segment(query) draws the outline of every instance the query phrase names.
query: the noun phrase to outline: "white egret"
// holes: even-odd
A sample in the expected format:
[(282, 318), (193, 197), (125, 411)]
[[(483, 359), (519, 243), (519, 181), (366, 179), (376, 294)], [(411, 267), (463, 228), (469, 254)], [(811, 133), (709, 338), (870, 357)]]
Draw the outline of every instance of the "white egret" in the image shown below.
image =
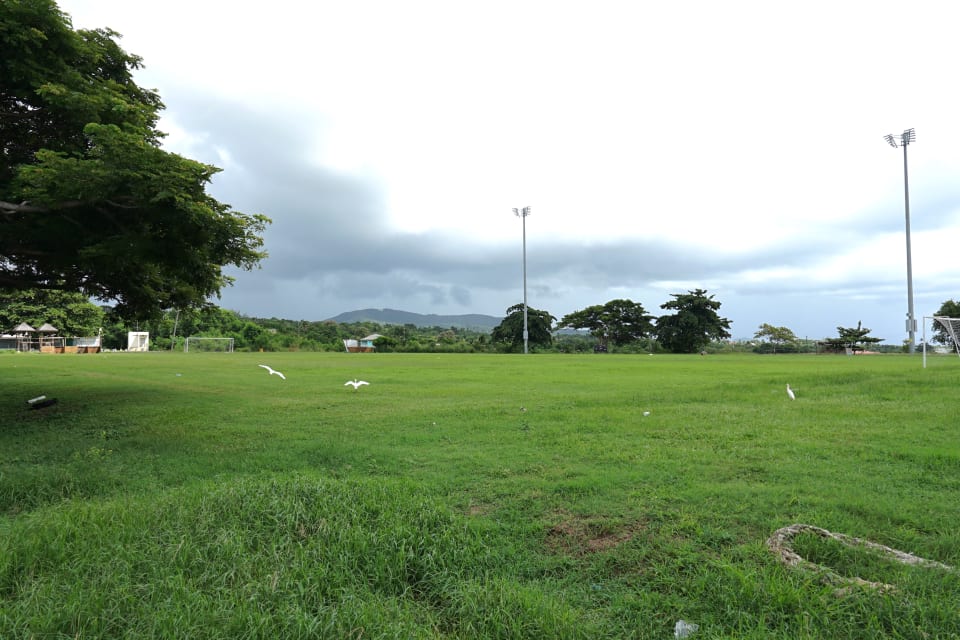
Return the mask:
[(268, 371), (270, 375), (276, 375), (280, 377), (280, 378), (284, 380), (286, 379), (284, 374), (280, 372), (273, 369), (267, 365), (260, 364), (259, 367), (263, 368)]
[(354, 380), (346, 382), (344, 386), (353, 386), (355, 391), (361, 386), (371, 384), (368, 382), (354, 379)]
[(791, 400), (795, 400), (795, 394), (793, 390), (791, 389), (790, 384), (786, 384), (786, 390), (787, 394)]

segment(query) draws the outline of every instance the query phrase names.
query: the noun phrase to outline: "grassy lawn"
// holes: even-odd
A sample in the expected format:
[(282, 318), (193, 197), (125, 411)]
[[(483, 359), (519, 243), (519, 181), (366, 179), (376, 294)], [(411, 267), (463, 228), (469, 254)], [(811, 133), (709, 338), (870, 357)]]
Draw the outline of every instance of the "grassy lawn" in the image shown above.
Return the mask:
[[(960, 359), (898, 356), (719, 356), (109, 353), (94, 355), (3, 354), (0, 365), (0, 638), (672, 638), (677, 619), (699, 624), (694, 638), (960, 638), (960, 571), (905, 565), (864, 548), (809, 534), (797, 535), (793, 549), (823, 570), (785, 567), (765, 544), (778, 528), (801, 522), (960, 567)], [(43, 394), (59, 401), (47, 409), (28, 410), (25, 400)], [(372, 383), (355, 392), (343, 382), (357, 377)], [(285, 382), (257, 367), (261, 362), (285, 373)], [(890, 588), (849, 585), (855, 576)]]

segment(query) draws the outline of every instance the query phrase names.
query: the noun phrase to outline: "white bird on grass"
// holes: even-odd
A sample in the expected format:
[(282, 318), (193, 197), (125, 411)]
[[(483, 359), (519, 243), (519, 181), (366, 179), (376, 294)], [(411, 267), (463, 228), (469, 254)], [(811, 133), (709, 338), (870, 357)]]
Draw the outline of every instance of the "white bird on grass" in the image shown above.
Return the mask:
[(354, 380), (346, 382), (344, 386), (353, 386), (355, 391), (361, 386), (371, 384), (368, 382), (354, 379)]
[(273, 369), (267, 365), (260, 364), (258, 366), (267, 370), (270, 375), (276, 375), (280, 377), (280, 378), (284, 380), (286, 379), (284, 374), (280, 372)]
[(795, 400), (795, 394), (793, 390), (791, 389), (790, 384), (786, 384), (786, 390), (787, 394), (791, 400)]

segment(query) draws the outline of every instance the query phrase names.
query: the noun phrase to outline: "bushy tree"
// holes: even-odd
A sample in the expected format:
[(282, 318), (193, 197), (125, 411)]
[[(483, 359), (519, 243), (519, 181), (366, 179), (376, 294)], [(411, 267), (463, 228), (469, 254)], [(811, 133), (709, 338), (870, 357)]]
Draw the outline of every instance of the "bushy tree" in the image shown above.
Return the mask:
[(858, 321), (856, 328), (850, 328), (839, 326), (837, 327), (838, 337), (829, 339), (825, 341), (827, 348), (833, 350), (841, 351), (847, 349), (851, 349), (855, 351), (859, 351), (881, 342), (883, 339), (868, 336), (872, 329), (862, 327), (862, 322)]
[(205, 189), (218, 169), (162, 150), (156, 124), (163, 105), (158, 95), (135, 84), (132, 73), (141, 66), (141, 59), (124, 51), (117, 43), (118, 34), (105, 29), (75, 31), (53, 0), (17, 0), (0, 2), (0, 188), (0, 288), (8, 290), (47, 289), (80, 292), (89, 297), (116, 301), (115, 313), (128, 318), (157, 317), (163, 309), (200, 306), (232, 281), (221, 269), (229, 264), (250, 270), (264, 257), (261, 234), (269, 220), (265, 216), (241, 214), (208, 195)]
[(43, 323), (48, 323), (57, 328), (59, 336), (78, 337), (96, 336), (104, 325), (105, 311), (81, 294), (61, 291), (41, 290), (5, 291), (0, 290), (0, 332), (6, 333), (23, 321), (38, 329)]
[(772, 345), (774, 354), (778, 346), (783, 347), (789, 345), (795, 345), (797, 341), (795, 334), (788, 327), (778, 327), (765, 323), (760, 326), (758, 330), (754, 335), (755, 338), (768, 341)]
[(729, 329), (731, 321), (720, 316), (717, 312), (722, 303), (707, 295), (707, 290), (697, 289), (684, 294), (671, 294), (674, 299), (661, 305), (661, 309), (674, 310), (675, 314), (660, 316), (656, 323), (656, 335), (661, 346), (669, 351), (677, 353), (694, 353), (700, 351), (713, 340), (719, 340), (730, 337)]
[[(491, 339), (511, 352), (522, 351), (524, 343), (523, 338), (523, 312), (524, 306), (522, 303), (508, 307), (504, 320), (491, 331)], [(549, 312), (527, 307), (528, 345), (547, 347), (552, 344), (552, 327), (557, 318), (548, 313)]]
[(629, 344), (649, 335), (653, 332), (652, 316), (647, 314), (643, 306), (628, 299), (614, 299), (602, 305), (595, 305), (565, 315), (558, 323), (557, 328), (587, 329), (598, 341), (598, 345), (605, 351), (609, 343), (619, 346)]

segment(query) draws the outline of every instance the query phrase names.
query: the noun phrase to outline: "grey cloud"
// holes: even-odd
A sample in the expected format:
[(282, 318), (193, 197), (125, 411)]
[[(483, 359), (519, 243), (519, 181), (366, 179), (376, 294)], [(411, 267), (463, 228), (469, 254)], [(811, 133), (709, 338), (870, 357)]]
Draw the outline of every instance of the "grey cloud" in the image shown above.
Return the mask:
[[(310, 161), (308, 142), (295, 133), (300, 127), (273, 115), (266, 116), (231, 105), (193, 102), (188, 98), (164, 96), (177, 107), (176, 120), (191, 131), (207, 135), (198, 146), (200, 159), (216, 164), (218, 149), (227, 150), (234, 165), (214, 179), (213, 195), (242, 211), (264, 213), (274, 220), (264, 235), (269, 257), (258, 271), (230, 271), (238, 285), (224, 291), (222, 305), (248, 314), (318, 320), (352, 308), (391, 307), (423, 312), (499, 314), (522, 299), (520, 242), (485, 243), (444, 232), (413, 233), (394, 230), (388, 223), (383, 193), (374, 179), (336, 173)], [(530, 304), (558, 316), (617, 297), (632, 297), (654, 314), (673, 291), (664, 291), (661, 282), (702, 282), (725, 303), (724, 311), (788, 326), (801, 321), (827, 336), (841, 322), (854, 323), (861, 317), (869, 327), (871, 314), (899, 315), (901, 285), (877, 277), (824, 284), (779, 278), (756, 282), (741, 275), (781, 267), (809, 268), (855, 244), (902, 229), (901, 202), (880, 203), (854, 220), (824, 228), (813, 224), (787, 240), (736, 253), (703, 248), (700, 236), (697, 245), (650, 239), (617, 239), (589, 244), (542, 235), (529, 237), (527, 263)], [(957, 189), (915, 197), (916, 228), (933, 228), (957, 216)], [(931, 305), (936, 295), (917, 288), (918, 304)], [(756, 330), (750, 326), (737, 328), (736, 336)], [(793, 307), (792, 316), (780, 308)]]
[(461, 306), (467, 308), (471, 303), (471, 297), (470, 290), (466, 287), (456, 285), (451, 287), (449, 293), (452, 300)]

